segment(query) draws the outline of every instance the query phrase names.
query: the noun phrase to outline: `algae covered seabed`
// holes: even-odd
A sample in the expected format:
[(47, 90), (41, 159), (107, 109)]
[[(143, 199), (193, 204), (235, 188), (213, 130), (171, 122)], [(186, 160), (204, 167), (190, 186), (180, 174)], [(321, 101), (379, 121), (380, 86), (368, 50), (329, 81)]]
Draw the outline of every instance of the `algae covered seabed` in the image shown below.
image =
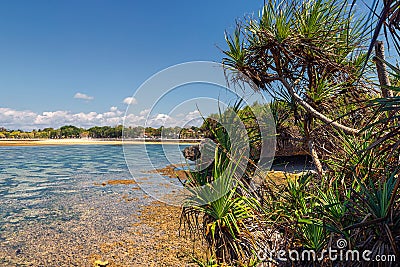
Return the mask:
[[(3, 158), (0, 164), (0, 266), (93, 266), (96, 260), (108, 261), (110, 266), (181, 266), (190, 259), (189, 255), (192, 251), (192, 245), (178, 234), (179, 224), (179, 208), (157, 202), (140, 189), (127, 169), (121, 146), (110, 146), (95, 145), (91, 146), (14, 147), (1, 147)], [(148, 173), (152, 168), (166, 166), (170, 162), (162, 155), (159, 144), (146, 147), (148, 151), (154, 159), (154, 166), (140, 165), (139, 160), (137, 169), (133, 170), (136, 176), (144, 177), (148, 186), (168, 194), (168, 189), (158, 182), (154, 173)], [(139, 158), (144, 156), (145, 151), (137, 150), (134, 154)], [(179, 162), (180, 157), (179, 152), (174, 156), (168, 160)]]
[(179, 208), (167, 205), (159, 202), (151, 201), (143, 193), (134, 198), (130, 198), (125, 195), (120, 198), (110, 198), (100, 201), (80, 200), (85, 203), (74, 205), (74, 213), (79, 215), (71, 216), (65, 215), (60, 219), (48, 220), (44, 223), (35, 221), (25, 222), (17, 226), (10, 224), (6, 226), (5, 233), (2, 237), (0, 253), (1, 266), (94, 266), (95, 260), (108, 261), (110, 266), (183, 266), (190, 258), (192, 251), (192, 246), (188, 240), (178, 235), (179, 221)]

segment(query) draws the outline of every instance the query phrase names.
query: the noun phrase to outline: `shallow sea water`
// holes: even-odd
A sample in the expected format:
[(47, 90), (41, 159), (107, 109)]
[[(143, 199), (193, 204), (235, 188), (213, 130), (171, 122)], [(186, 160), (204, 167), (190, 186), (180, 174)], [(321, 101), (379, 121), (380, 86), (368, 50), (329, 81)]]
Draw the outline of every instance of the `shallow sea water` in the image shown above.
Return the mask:
[[(146, 145), (145, 149), (140, 145), (129, 145), (124, 147), (132, 175), (128, 169), (122, 146), (106, 145), (70, 146), (0, 147), (0, 266), (85, 266), (81, 263), (92, 254), (99, 253), (99, 247), (102, 242), (117, 241), (129, 232), (129, 227), (138, 220), (138, 211), (143, 205), (147, 205), (154, 200), (141, 190), (135, 184), (125, 185), (110, 185), (102, 186), (101, 184), (110, 180), (132, 180), (141, 180), (140, 187), (152, 189), (161, 194), (168, 194), (168, 187), (162, 185), (159, 174), (149, 172), (157, 168), (162, 168), (170, 164), (178, 164), (183, 162), (180, 151), (186, 146), (168, 145)], [(179, 185), (178, 180), (172, 182)]]

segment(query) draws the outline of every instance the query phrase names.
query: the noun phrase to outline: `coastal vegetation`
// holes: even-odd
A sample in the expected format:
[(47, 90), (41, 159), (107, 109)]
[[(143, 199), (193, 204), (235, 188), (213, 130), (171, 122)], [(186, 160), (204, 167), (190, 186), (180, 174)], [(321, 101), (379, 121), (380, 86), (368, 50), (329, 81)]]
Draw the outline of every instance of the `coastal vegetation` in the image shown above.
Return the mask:
[[(189, 193), (181, 208), (158, 202), (145, 205), (148, 195), (143, 192), (132, 198), (127, 193), (116, 201), (118, 187), (126, 187), (123, 192), (141, 192), (137, 181), (128, 179), (119, 169), (127, 163), (120, 155), (120, 146), (94, 150), (60, 149), (51, 155), (46, 148), (40, 158), (32, 149), (30, 155), (5, 153), (13, 164), (5, 175), (15, 175), (19, 180), (6, 179), (11, 193), (40, 191), (48, 183), (57, 195), (71, 188), (73, 199), (61, 195), (62, 202), (53, 202), (65, 215), (61, 219), (69, 224), (68, 229), (58, 220), (43, 223), (45, 231), (31, 221), (27, 231), (14, 231), (8, 226), (7, 257), (32, 259), (31, 266), (42, 259), (34, 259), (37, 250), (50, 260), (42, 264), (83, 266), (87, 257), (96, 266), (121, 266), (128, 261), (133, 266), (181, 266), (193, 255), (191, 266), (216, 267), (242, 266), (397, 266), (400, 259), (400, 70), (395, 60), (385, 57), (383, 48), (391, 46), (397, 58), (400, 53), (399, 40), (400, 2), (396, 0), (374, 1), (370, 17), (377, 17), (376, 21), (363, 16), (356, 8), (358, 1), (332, 0), (268, 0), (258, 15), (237, 23), (235, 32), (225, 35), (227, 46), (223, 63), (230, 83), (250, 82), (271, 96), (271, 102), (265, 105), (246, 106), (240, 99), (225, 111), (205, 117), (201, 127), (150, 127), (98, 126), (82, 128), (71, 125), (27, 131), (0, 128), (0, 139), (53, 139), (82, 138), (117, 139), (127, 138), (154, 139), (211, 139), (215, 145), (212, 149), (212, 160), (205, 169), (199, 153), (195, 164), (170, 166), (156, 171), (164, 175), (174, 172), (173, 178), (178, 178)], [(261, 168), (259, 164), (263, 141), (257, 115), (264, 109), (270, 109), (276, 128), (276, 153), (281, 156), (306, 155), (313, 161), (313, 168), (293, 173), (283, 173), (283, 178)], [(50, 193), (44, 192), (38, 205), (28, 205), (25, 198), (14, 205), (27, 212), (36, 208), (38, 216), (43, 214), (41, 200), (51, 202)], [(66, 182), (61, 185), (42, 179), (44, 165), (49, 166), (47, 175), (52, 178), (57, 170), (63, 170), (54, 180)], [(81, 187), (92, 182), (98, 191), (93, 198), (86, 197), (90, 190)], [(162, 162), (163, 155), (156, 150), (154, 161)], [(83, 215), (71, 217), (69, 210), (74, 208)], [(140, 213), (139, 220), (127, 215), (133, 211)], [(195, 144), (201, 153), (210, 147)], [(57, 254), (69, 255), (60, 264)], [(19, 244), (25, 243), (31, 250), (21, 250)], [(112, 178), (98, 181), (109, 171)], [(144, 154), (133, 153), (134, 162)], [(168, 189), (155, 182), (156, 190)], [(245, 128), (235, 128), (239, 119)], [(176, 229), (179, 223), (181, 236), (177, 237)], [(50, 218), (58, 215), (51, 210)], [(247, 146), (249, 151), (242, 151), (242, 146)], [(142, 171), (139, 163), (134, 169)], [(8, 207), (13, 203), (6, 197)], [(78, 151), (86, 151), (81, 158)], [(14, 186), (22, 180), (22, 186)], [(132, 222), (134, 227), (126, 231)]]
[[(308, 1), (267, 1), (258, 18), (251, 18), (239, 23), (232, 35), (226, 35), (227, 49), (222, 64), (235, 75), (227, 78), (234, 82), (251, 81), (257, 85), (257, 89), (267, 91), (274, 101), (270, 104), (277, 128), (278, 136), (300, 142), (313, 160), (315, 171), (304, 172), (296, 177), (288, 175), (285, 183), (277, 183), (269, 173), (247, 172), (249, 163), (257, 167), (257, 162), (249, 159), (244, 172), (237, 172), (244, 166), (236, 160), (237, 151), (233, 149), (228, 135), (220, 123), (211, 123), (208, 117), (204, 122), (217, 145), (213, 163), (208, 170), (191, 170), (184, 184), (190, 193), (182, 209), (182, 228), (196, 240), (205, 240), (207, 247), (205, 259), (196, 259), (198, 266), (272, 266), (397, 266), (400, 255), (400, 168), (400, 134), (399, 117), (400, 107), (399, 68), (384, 59), (382, 43), (376, 40), (383, 29), (387, 35), (386, 46), (392, 45), (398, 57), (400, 3), (396, 1), (384, 1), (370, 8), (379, 17), (376, 25), (355, 12), (355, 1), (313, 0)], [(249, 143), (256, 143), (260, 136), (249, 134)], [(221, 114), (215, 121), (224, 121), (226, 114)], [(332, 253), (327, 251), (337, 251), (336, 257), (332, 259)], [(387, 259), (378, 263), (376, 259)], [(277, 252), (284, 251), (286, 256)]]
[(87, 129), (78, 127), (71, 125), (67, 125), (56, 129), (52, 128), (47, 128), (29, 131), (17, 130), (8, 130), (2, 126), (0, 129), (0, 139), (52, 139), (75, 138), (90, 138), (113, 139), (121, 139), (123, 136), (123, 132), (125, 138), (147, 138), (154, 139), (164, 137), (162, 138), (179, 139), (177, 138), (186, 139), (197, 139), (202, 137), (202, 133), (198, 127), (193, 126), (189, 128), (173, 127), (161, 127), (157, 128), (140, 126), (136, 127), (123, 127), (121, 124), (113, 127), (109, 126), (95, 126)]

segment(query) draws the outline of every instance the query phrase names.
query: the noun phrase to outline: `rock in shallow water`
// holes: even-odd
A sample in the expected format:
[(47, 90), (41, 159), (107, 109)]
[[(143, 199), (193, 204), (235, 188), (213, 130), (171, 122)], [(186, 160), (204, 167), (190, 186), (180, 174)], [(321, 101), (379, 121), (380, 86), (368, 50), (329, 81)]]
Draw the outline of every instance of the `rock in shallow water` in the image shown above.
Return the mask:
[(182, 152), (184, 157), (189, 160), (194, 161), (201, 157), (201, 153), (199, 147), (199, 145), (193, 145), (189, 147), (186, 147)]
[(94, 263), (94, 267), (105, 267), (109, 265), (109, 262), (107, 261), (96, 260)]

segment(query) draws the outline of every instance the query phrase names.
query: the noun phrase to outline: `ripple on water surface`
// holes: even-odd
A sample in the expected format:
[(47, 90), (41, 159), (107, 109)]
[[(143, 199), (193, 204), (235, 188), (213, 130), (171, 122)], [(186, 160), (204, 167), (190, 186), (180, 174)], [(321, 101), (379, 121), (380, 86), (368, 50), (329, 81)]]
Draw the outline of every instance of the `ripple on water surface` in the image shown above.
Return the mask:
[[(0, 147), (1, 158), (0, 167), (0, 266), (14, 266), (20, 264), (41, 264), (50, 258), (58, 260), (63, 257), (86, 257), (90, 254), (99, 252), (99, 243), (116, 240), (127, 234), (132, 223), (138, 220), (137, 216), (138, 208), (151, 202), (141, 190), (131, 190), (138, 185), (100, 185), (106, 181), (120, 179), (133, 179), (126, 165), (121, 146), (92, 145), (88, 146), (15, 147)], [(171, 164), (160, 151), (161, 145), (147, 147), (147, 152), (153, 163), (149, 164), (140, 161), (141, 156), (147, 155), (142, 146), (130, 147), (130, 152), (139, 158), (134, 169), (136, 178), (148, 177), (147, 187), (159, 187), (156, 174), (147, 173), (155, 167), (159, 168)], [(171, 159), (179, 163), (182, 156), (178, 153)]]

